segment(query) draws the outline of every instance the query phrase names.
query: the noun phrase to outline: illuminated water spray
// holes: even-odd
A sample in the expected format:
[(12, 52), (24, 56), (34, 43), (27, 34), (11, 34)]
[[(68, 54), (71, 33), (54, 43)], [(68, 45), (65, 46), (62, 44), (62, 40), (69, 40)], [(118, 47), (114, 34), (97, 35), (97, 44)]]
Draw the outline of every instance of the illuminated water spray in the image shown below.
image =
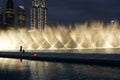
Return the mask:
[(120, 48), (120, 33), (119, 24), (117, 24), (117, 23), (113, 25), (113, 24), (104, 25), (101, 23), (94, 23), (88, 26), (86, 25), (88, 24), (80, 25), (76, 25), (73, 29), (69, 28), (67, 28), (64, 26), (59, 26), (55, 28), (49, 27), (47, 27), (43, 30), (39, 30), (29, 31), (25, 29), (20, 29), (16, 30), (12, 29), (5, 31), (0, 30), (0, 50), (19, 50), (19, 47), (22, 46), (23, 46), (25, 50), (59, 50), (76, 49), (93, 49), (110, 48)]

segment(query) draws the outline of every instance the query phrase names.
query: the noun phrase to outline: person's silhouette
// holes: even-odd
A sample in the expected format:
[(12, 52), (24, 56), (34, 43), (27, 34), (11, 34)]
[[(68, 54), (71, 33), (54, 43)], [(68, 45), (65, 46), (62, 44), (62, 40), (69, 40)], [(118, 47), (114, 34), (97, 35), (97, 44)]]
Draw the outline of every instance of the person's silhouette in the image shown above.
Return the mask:
[(20, 46), (20, 52), (22, 52), (22, 46)]

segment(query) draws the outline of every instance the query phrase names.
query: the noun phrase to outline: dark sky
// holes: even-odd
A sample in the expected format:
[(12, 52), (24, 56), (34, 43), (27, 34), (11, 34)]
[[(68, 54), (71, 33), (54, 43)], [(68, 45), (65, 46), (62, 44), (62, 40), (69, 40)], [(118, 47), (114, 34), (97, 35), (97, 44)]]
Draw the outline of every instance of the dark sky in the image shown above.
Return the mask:
[[(70, 25), (68, 24), (82, 23), (86, 21), (91, 21), (93, 20), (102, 21), (106, 22), (112, 20), (110, 19), (115, 19), (120, 20), (120, 0), (47, 0), (48, 14), (48, 19), (49, 25), (61, 24), (65, 24)], [(31, 5), (31, 0), (14, 0), (15, 4), (15, 6), (18, 5), (24, 5), (26, 10), (27, 19), (27, 23), (29, 23), (29, 18), (30, 14), (29, 13)], [(2, 7), (6, 7), (5, 6), (6, 1), (4, 0), (0, 0), (0, 4)]]

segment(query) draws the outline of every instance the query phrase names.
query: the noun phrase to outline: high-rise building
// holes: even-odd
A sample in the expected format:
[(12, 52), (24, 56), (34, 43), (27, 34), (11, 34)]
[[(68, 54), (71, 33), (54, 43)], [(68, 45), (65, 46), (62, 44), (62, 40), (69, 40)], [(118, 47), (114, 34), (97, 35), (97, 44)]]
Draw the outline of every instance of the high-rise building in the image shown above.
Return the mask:
[(48, 11), (46, 3), (46, 0), (42, 0), (41, 3), (41, 18), (42, 16), (41, 21), (41, 26), (43, 26), (47, 25), (48, 15), (47, 17), (48, 14), (47, 13)]
[(0, 8), (0, 28), (4, 27), (3, 26), (3, 14), (1, 6)]
[(47, 13), (46, 0), (32, 0), (32, 4), (31, 15), (31, 29), (36, 29), (34, 28), (39, 29), (44, 29), (44, 28), (47, 23)]
[(6, 9), (5, 17), (6, 17), (5, 21), (6, 25), (6, 28), (13, 27), (14, 27), (14, 5), (13, 0), (7, 0)]
[(25, 28), (26, 25), (25, 12), (24, 6), (18, 6), (17, 11), (18, 15), (17, 16), (17, 26), (20, 28)]

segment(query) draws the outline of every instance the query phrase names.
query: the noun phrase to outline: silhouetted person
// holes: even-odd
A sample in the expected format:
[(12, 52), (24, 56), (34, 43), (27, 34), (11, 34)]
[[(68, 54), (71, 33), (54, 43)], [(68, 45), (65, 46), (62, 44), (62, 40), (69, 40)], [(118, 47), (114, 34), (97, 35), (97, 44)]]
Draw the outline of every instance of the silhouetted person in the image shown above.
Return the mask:
[(25, 50), (23, 48), (23, 53), (25, 53)]
[(20, 46), (20, 52), (22, 52), (22, 46)]
[[(20, 46), (20, 52), (22, 52), (22, 46)], [(20, 62), (22, 62), (22, 59), (20, 59)]]

